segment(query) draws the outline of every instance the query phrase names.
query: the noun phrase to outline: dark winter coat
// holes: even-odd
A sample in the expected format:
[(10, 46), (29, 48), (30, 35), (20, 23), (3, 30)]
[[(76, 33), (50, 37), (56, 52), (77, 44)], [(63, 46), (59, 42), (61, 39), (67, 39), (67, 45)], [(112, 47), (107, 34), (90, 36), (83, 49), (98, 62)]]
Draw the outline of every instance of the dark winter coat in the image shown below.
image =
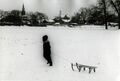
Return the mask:
[(50, 58), (51, 53), (51, 49), (49, 41), (45, 41), (43, 44), (43, 55), (46, 59)]

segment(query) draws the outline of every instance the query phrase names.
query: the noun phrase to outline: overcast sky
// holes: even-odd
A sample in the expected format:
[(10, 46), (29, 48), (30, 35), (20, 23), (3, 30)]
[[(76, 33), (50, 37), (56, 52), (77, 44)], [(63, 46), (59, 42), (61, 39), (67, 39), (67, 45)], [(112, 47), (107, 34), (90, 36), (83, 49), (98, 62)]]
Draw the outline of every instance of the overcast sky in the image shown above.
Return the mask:
[(88, 6), (94, 4), (95, 4), (96, 0), (0, 0), (0, 9), (5, 10), (10, 10), (17, 9), (21, 10), (22, 8), (22, 4), (24, 3), (26, 11), (35, 11), (33, 12), (37, 11), (45, 13), (48, 15), (50, 16), (48, 17), (53, 17), (59, 14), (60, 9), (61, 10), (63, 15), (65, 14), (72, 15), (76, 12), (77, 12), (80, 7)]

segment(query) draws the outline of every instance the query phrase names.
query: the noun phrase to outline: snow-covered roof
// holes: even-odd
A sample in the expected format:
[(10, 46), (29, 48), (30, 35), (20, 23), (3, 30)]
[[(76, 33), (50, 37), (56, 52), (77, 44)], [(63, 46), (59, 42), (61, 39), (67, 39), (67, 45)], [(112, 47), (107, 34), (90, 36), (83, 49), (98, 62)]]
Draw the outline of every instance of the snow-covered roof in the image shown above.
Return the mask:
[(65, 22), (70, 22), (70, 18), (69, 20), (65, 19), (61, 19)]
[(50, 22), (54, 22), (54, 20), (52, 19), (47, 20)]

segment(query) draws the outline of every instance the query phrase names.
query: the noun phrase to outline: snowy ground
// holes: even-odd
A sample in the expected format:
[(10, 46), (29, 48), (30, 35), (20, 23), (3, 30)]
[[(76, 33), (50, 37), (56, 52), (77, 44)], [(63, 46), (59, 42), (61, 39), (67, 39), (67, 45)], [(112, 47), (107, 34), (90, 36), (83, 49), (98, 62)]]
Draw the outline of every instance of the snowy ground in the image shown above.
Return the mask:
[[(36, 27), (26, 27), (28, 26), (20, 27), (6, 27), (2, 26), (4, 27), (0, 27), (0, 81), (119, 81), (120, 79), (120, 49), (119, 51), (120, 45), (120, 31), (118, 30), (105, 30), (99, 26), (97, 30), (96, 26), (90, 26), (96, 29), (91, 30), (89, 26), (85, 26), (89, 28), (84, 29), (83, 27), (74, 28), (62, 27), (42, 27), (44, 28)], [(49, 40), (51, 44), (52, 49), (53, 67), (49, 67), (46, 63), (46, 62), (42, 56), (42, 36), (46, 34), (49, 36)], [(90, 65), (97, 66), (96, 73), (93, 73), (89, 74), (88, 71), (83, 72), (85, 71), (79, 72), (78, 72), (77, 68), (76, 71), (72, 71), (70, 64), (70, 63), (74, 63), (77, 62), (80, 64)]]

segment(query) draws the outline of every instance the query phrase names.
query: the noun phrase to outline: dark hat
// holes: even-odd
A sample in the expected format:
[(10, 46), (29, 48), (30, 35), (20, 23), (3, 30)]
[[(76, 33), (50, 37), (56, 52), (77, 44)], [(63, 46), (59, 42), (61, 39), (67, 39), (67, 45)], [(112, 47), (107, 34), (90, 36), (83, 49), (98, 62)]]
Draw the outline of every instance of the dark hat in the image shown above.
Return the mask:
[(44, 35), (42, 39), (43, 41), (47, 41), (48, 37), (47, 35)]

